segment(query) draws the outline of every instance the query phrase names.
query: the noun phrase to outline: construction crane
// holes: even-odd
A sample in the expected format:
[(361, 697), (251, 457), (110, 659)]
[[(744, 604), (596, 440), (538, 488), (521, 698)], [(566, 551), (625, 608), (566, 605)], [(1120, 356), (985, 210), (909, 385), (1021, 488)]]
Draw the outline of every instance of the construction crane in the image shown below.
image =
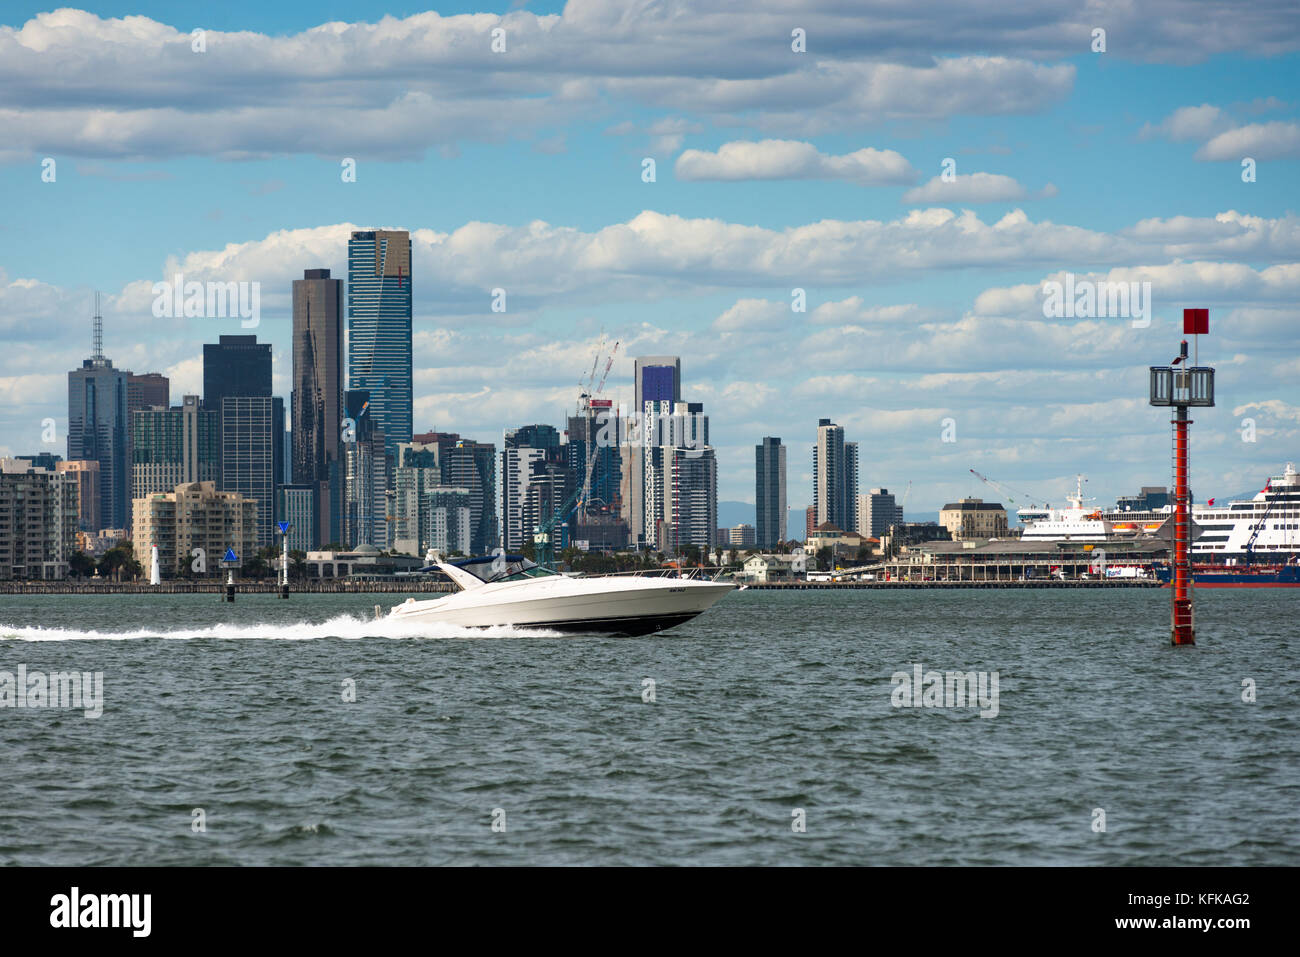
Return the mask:
[(611, 369), (620, 344), (619, 340), (616, 340), (607, 360), (604, 371), (598, 384), (593, 394), (600, 394), (603, 390), (609, 373)]
[(1036, 496), (1031, 493), (1017, 491), (973, 469), (969, 469), (970, 473), (974, 475), (983, 482), (1003, 493), (1007, 498), (1009, 502), (1017, 503), (1017, 495), (1021, 499), (1020, 504), (1036, 504), (1040, 501), (1046, 503), (1046, 499)]

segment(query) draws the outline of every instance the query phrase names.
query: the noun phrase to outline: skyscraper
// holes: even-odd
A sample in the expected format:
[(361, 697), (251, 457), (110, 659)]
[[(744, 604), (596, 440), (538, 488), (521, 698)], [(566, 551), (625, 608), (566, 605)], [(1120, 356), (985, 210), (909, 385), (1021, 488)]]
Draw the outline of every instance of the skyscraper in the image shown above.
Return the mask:
[(412, 313), (410, 237), (407, 231), (370, 230), (353, 232), (349, 241), (347, 297), (348, 323), (348, 390), (366, 390), (370, 396), (369, 414), (373, 417), (376, 429), (384, 433), (387, 453), (396, 458), (396, 445), (412, 440)]
[(275, 445), (277, 425), (282, 445), (283, 427), (283, 401), (269, 396), (245, 396), (227, 395), (221, 401), (221, 491), (240, 493), (243, 498), (255, 501), (257, 506), (256, 545), (260, 548), (273, 544), (274, 521), (276, 501), (277, 475)]
[(170, 405), (170, 385), (168, 377), (155, 373), (134, 374), (128, 372), (128, 413), (143, 409), (160, 407), (165, 408)]
[[(203, 408), (218, 412), (221, 420), (221, 441), (220, 490), (237, 492), (257, 502), (257, 545), (263, 547), (272, 544), (276, 501), (275, 488), (283, 483), (285, 456), (284, 406), (282, 398), (272, 396), (272, 359), (270, 343), (258, 343), (255, 335), (220, 335), (218, 343), (204, 344), (204, 385)], [(224, 459), (228, 454), (234, 457), (228, 464)]]
[(127, 404), (128, 396), (128, 372), (113, 368), (112, 361), (102, 354), (102, 322), (97, 299), (93, 328), (92, 356), (84, 361), (82, 367), (68, 372), (69, 415), (67, 447), (67, 460), (93, 460), (99, 463), (98, 483), (99, 517), (102, 528), (126, 528), (130, 518), (130, 484)]
[(675, 553), (681, 546), (712, 547), (717, 541), (717, 470), (715, 450), (709, 444), (708, 418), (703, 412), (703, 404), (647, 399), (643, 404), (645, 411), (645, 426), (650, 427), (648, 445), (642, 450), (644, 499), (643, 512), (645, 543), (662, 551)]
[(817, 440), (813, 450), (813, 505), (817, 527), (828, 522), (845, 531), (854, 531), (856, 526), (858, 455), (857, 443), (845, 443), (843, 428), (824, 418), (819, 420)]
[(441, 462), (444, 484), (452, 487), (468, 489), (471, 509), (470, 552), (476, 555), (486, 554), (499, 543), (497, 515), (496, 464), (496, 448), (494, 444), (461, 439), (452, 447), (445, 449)]
[(309, 536), (314, 548), (343, 540), (343, 471), (341, 455), (341, 425), (343, 417), (343, 282), (330, 277), (329, 269), (305, 269), (303, 279), (293, 281), (293, 321), (292, 470), (294, 484), (312, 485), (316, 489), (313, 501), (317, 510)]
[(198, 396), (184, 396), (182, 405), (171, 408), (148, 408), (132, 412), (134, 442), (132, 446), (132, 500), (158, 493), (172, 492), (181, 483), (214, 482), (220, 478), (221, 444), (220, 415), (216, 410), (203, 408)]
[(370, 399), (368, 391), (348, 389), (344, 396), (348, 419), (352, 421), (352, 428), (343, 441), (345, 482), (344, 525), (345, 543), (354, 547), (366, 544), (382, 549), (389, 548), (389, 476), (392, 472), (386, 450), (386, 437), (371, 413)]
[(786, 488), (786, 448), (778, 437), (764, 437), (756, 448), (756, 516), (755, 543), (761, 549), (771, 549), (779, 542), (786, 540), (787, 501)]
[(629, 525), (633, 543), (646, 543), (646, 529), (645, 448), (655, 443), (653, 437), (647, 442), (645, 430), (653, 427), (647, 414), (647, 403), (668, 403), (667, 406), (655, 406), (670, 410), (681, 400), (681, 361), (679, 356), (642, 356), (634, 360), (634, 404), (631, 411), (633, 423), (640, 423), (633, 431), (633, 437), (640, 436), (640, 441), (631, 441), (622, 463), (628, 479), (623, 484), (627, 491), (623, 504), (624, 516)]
[(258, 397), (272, 395), (272, 357), (270, 343), (258, 343), (256, 335), (220, 335), (217, 343), (203, 344), (203, 402), (206, 407), (220, 411), (225, 396)]

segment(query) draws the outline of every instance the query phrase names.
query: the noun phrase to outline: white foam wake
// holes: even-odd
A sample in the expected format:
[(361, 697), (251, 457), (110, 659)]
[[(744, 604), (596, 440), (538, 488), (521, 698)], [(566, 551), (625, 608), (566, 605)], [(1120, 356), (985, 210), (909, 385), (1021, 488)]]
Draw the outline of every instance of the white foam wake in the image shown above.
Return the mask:
[(205, 639), (308, 640), (330, 638), (357, 639), (370, 638), (407, 639), (429, 638), (436, 639), (538, 637), (560, 636), (558, 632), (539, 629), (521, 629), (510, 626), (475, 629), (440, 623), (417, 623), (386, 618), (377, 619), (355, 616), (341, 615), (319, 623), (314, 622), (237, 624), (219, 623), (204, 627), (175, 628), (166, 630), (155, 627), (118, 631), (80, 630), (54, 627), (22, 626), (0, 623), (0, 640), (39, 641), (122, 640), (147, 638), (184, 640)]

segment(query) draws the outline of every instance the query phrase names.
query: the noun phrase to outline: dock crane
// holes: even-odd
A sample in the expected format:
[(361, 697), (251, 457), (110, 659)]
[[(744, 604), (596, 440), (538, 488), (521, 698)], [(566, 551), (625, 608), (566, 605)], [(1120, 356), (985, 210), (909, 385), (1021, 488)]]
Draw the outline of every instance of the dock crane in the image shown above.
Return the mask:
[[(1249, 566), (1254, 561), (1254, 547), (1260, 533), (1264, 528), (1267, 520), (1274, 506), (1280, 499), (1275, 497), (1269, 501), (1263, 514), (1253, 528), (1243, 548), (1245, 559), (1245, 564)], [(1267, 484), (1264, 491), (1268, 491)]]

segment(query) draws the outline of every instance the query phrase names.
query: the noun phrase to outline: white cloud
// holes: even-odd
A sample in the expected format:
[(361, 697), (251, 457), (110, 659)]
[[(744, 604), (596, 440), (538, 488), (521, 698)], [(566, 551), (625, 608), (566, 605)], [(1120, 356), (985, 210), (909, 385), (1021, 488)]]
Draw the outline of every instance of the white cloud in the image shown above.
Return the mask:
[(1264, 124), (1249, 124), (1218, 134), (1198, 150), (1196, 158), (1201, 160), (1238, 162), (1245, 157), (1263, 160), (1300, 158), (1300, 124), (1293, 122), (1276, 121)]
[(951, 181), (946, 181), (940, 176), (936, 176), (923, 185), (907, 191), (902, 198), (902, 202), (910, 204), (932, 203), (943, 204), (974, 204), (1011, 201), (1055, 196), (1059, 190), (1049, 183), (1037, 196), (1033, 196), (1013, 178), (1005, 175), (977, 172), (970, 174), (956, 174)]
[(886, 149), (864, 148), (842, 156), (825, 155), (809, 142), (769, 139), (756, 142), (737, 141), (725, 143), (715, 152), (687, 150), (678, 157), (674, 173), (679, 179), (732, 181), (790, 179), (844, 179), (862, 186), (907, 184), (915, 181), (919, 174), (900, 153)]

